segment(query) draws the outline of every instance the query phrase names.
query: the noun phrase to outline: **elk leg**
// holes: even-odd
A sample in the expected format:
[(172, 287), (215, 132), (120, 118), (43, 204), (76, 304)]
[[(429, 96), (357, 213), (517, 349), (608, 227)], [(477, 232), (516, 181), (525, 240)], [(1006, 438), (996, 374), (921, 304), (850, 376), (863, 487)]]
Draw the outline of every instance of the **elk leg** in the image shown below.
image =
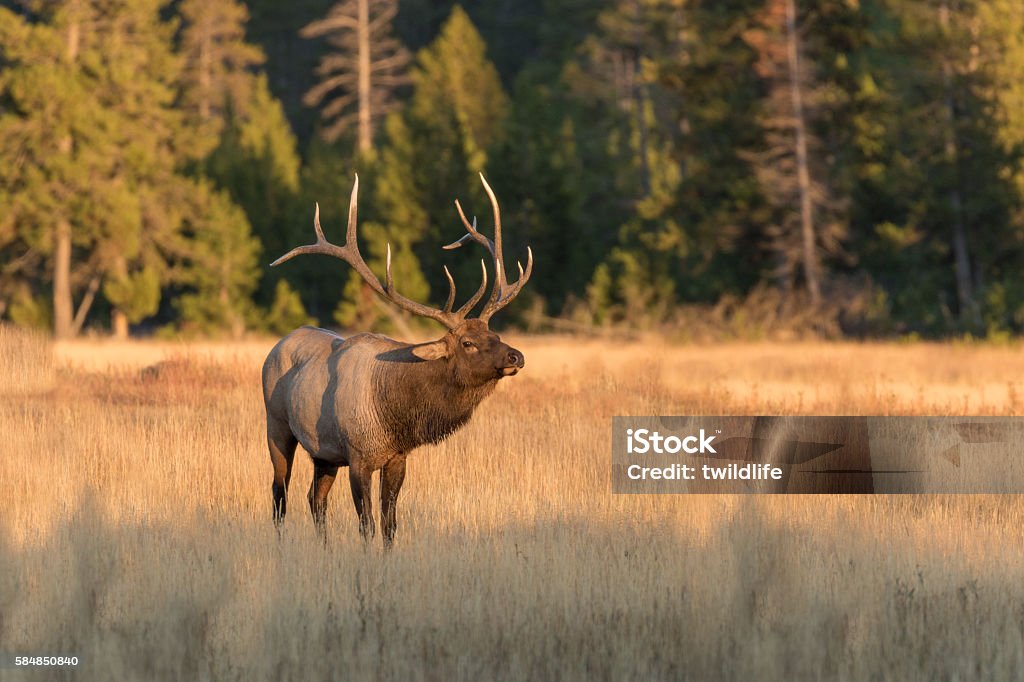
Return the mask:
[(314, 461), (314, 473), (308, 495), (308, 499), (313, 520), (318, 534), (326, 541), (325, 526), (328, 495), (335, 480), (338, 467)]
[(397, 523), (397, 499), (405, 477), (406, 467), (406, 454), (398, 454), (386, 463), (382, 470), (381, 477), (381, 525), (385, 546), (391, 546), (395, 534)]
[(372, 469), (364, 465), (360, 465), (353, 462), (350, 466), (350, 483), (353, 499), (360, 523), (360, 533), (365, 540), (372, 539), (375, 533), (375, 526), (372, 514), (371, 483)]
[(274, 479), (272, 487), (274, 508), (273, 515), (274, 522), (279, 528), (286, 514), (286, 504), (287, 490), (290, 480), (293, 462), (297, 441), (287, 425), (274, 424), (268, 420), (268, 446), (274, 471)]

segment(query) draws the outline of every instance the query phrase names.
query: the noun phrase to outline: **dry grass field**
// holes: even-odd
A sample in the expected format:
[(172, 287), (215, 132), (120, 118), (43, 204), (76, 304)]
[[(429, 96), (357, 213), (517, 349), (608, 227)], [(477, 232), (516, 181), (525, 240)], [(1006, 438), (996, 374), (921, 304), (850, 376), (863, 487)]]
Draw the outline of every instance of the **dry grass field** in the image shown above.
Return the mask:
[[(397, 543), (391, 552), (361, 543), (347, 485), (332, 492), (327, 547), (317, 541), (304, 499), (313, 466), (300, 451), (291, 490), (290, 514), (280, 538), (271, 524), (271, 471), (265, 443), (258, 368), (272, 342), (194, 345), (82, 342), (50, 348), (43, 340), (0, 330), (0, 489), (0, 654), (76, 654), (80, 667), (56, 675), (89, 679), (477, 680), (482, 679), (1019, 679), (1024, 673), (1024, 501), (1015, 496), (884, 497), (616, 496), (610, 493), (610, 416), (620, 414), (1020, 414), (1024, 409), (1024, 352), (1015, 347), (827, 344), (690, 346), (505, 336), (526, 354), (526, 371), (503, 382), (468, 426), (446, 442), (414, 453), (400, 503)], [(44, 675), (7, 668), (0, 678), (39, 679)]]

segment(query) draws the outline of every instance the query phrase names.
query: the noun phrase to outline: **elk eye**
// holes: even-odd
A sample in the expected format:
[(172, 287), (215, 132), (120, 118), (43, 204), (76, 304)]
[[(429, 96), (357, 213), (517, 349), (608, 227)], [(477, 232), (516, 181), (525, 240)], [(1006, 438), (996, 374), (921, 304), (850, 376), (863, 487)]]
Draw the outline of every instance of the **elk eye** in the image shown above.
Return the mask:
[(472, 342), (468, 341), (463, 341), (462, 343), (463, 347), (469, 349), (474, 348), (474, 344)]

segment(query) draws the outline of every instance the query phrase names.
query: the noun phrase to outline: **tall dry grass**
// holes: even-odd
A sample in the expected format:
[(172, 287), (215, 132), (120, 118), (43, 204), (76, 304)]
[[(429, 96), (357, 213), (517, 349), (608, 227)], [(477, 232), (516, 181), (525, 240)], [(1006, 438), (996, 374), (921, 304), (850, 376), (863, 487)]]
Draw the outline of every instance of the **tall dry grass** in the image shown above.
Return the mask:
[[(317, 542), (304, 500), (312, 465), (299, 452), (286, 527), (279, 537), (271, 525), (271, 473), (263, 436), (258, 365), (271, 342), (183, 349), (168, 345), (63, 344), (51, 356), (8, 334), (0, 353), (0, 430), (9, 448), (0, 459), (4, 505), (0, 531), (0, 653), (75, 653), (83, 662), (69, 677), (100, 679), (526, 679), (1009, 678), (1024, 672), (1024, 506), (1016, 496), (842, 497), (615, 496), (610, 493), (610, 417), (614, 414), (1018, 414), (1022, 408), (1024, 356), (1012, 348), (827, 344), (676, 347), (650, 342), (626, 346), (537, 337), (513, 340), (527, 355), (527, 371), (503, 383), (466, 428), (444, 444), (414, 453), (399, 508), (399, 534), (393, 551), (362, 544), (344, 477), (332, 492), (327, 547)], [(51, 383), (41, 388), (6, 373), (17, 366)]]
[(0, 392), (28, 394), (49, 390), (52, 386), (55, 376), (55, 364), (52, 350), (48, 337), (38, 331), (21, 329), (0, 322)]

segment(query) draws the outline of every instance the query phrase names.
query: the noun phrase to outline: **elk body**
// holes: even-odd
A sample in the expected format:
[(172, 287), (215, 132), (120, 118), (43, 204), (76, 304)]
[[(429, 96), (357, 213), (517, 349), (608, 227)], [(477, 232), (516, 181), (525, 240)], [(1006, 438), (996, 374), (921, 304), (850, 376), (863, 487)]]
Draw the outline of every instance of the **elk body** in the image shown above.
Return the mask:
[(316, 253), (338, 257), (356, 270), (377, 294), (404, 310), (439, 321), (449, 329), (441, 340), (412, 345), (369, 332), (345, 338), (325, 330), (305, 326), (284, 337), (267, 356), (262, 373), (269, 450), (274, 472), (273, 499), (275, 524), (283, 522), (295, 449), (299, 442), (312, 458), (315, 471), (307, 499), (317, 529), (323, 535), (328, 496), (340, 467), (348, 467), (350, 486), (363, 537), (369, 539), (375, 532), (370, 493), (372, 474), (380, 469), (381, 526), (385, 544), (391, 544), (396, 530), (396, 503), (405, 476), (407, 455), (419, 445), (439, 442), (465, 424), (502, 377), (514, 375), (524, 366), (524, 356), (488, 329), (489, 318), (516, 297), (532, 273), (532, 250), (514, 285), (507, 284), (502, 258), (500, 211), (494, 193), (481, 176), (493, 208), (496, 235), (493, 242), (467, 221), (457, 200), (455, 204), (468, 233), (445, 249), (457, 248), (472, 240), (486, 247), (494, 263), (495, 279), (493, 290), (478, 318), (467, 318), (486, 292), (487, 271), (482, 260), (483, 281), (478, 291), (454, 313), (455, 283), (445, 267), (450, 289), (445, 309), (432, 308), (407, 299), (395, 291), (388, 252), (385, 282), (383, 286), (359, 255), (356, 238), (358, 176), (352, 189), (345, 246), (340, 247), (325, 240), (319, 222), (319, 208), (314, 219), (317, 243), (295, 248), (271, 264), (277, 265), (298, 255)]

